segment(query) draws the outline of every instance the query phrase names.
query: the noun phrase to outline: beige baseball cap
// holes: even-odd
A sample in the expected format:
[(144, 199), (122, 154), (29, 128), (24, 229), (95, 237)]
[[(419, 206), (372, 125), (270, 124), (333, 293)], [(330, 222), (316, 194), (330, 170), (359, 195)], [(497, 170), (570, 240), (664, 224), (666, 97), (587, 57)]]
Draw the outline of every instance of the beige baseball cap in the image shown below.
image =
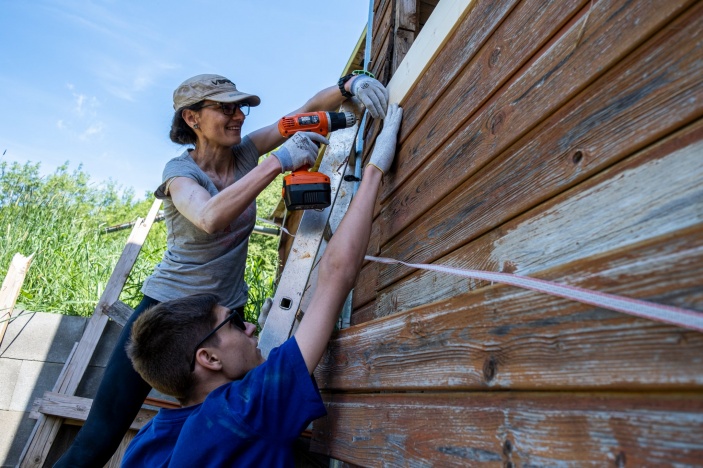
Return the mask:
[(174, 91), (173, 98), (174, 111), (204, 100), (210, 100), (218, 102), (240, 102), (244, 101), (248, 102), (250, 106), (258, 106), (261, 101), (258, 96), (244, 93), (238, 91), (234, 83), (228, 79), (222, 76), (213, 74), (203, 74), (192, 77), (185, 81)]

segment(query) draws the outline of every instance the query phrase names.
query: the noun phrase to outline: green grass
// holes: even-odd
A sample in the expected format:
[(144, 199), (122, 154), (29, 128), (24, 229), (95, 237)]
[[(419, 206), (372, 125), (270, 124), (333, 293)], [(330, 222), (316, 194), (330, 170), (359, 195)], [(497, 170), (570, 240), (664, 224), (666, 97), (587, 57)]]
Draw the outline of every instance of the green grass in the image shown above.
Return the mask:
[[(0, 162), (0, 231), (2, 238), (0, 245), (0, 282), (4, 279), (14, 254), (35, 255), (18, 299), (18, 306), (27, 310), (86, 316), (90, 316), (125, 246), (130, 229), (104, 234), (104, 227), (133, 221), (138, 217), (145, 217), (153, 201), (153, 195), (137, 201), (130, 190), (121, 195), (116, 184), (99, 185), (91, 184), (89, 178), (80, 167), (70, 173), (67, 163), (48, 176), (39, 176), (39, 164), (23, 164)], [(250, 257), (247, 262), (246, 279), (250, 285), (250, 303), (247, 307), (247, 315), (254, 323), (264, 299), (272, 295), (277, 261), (276, 239), (253, 235), (250, 241)], [(139, 302), (141, 284), (160, 260), (166, 245), (166, 231), (163, 223), (154, 223), (120, 297), (122, 301), (133, 307)], [(281, 189), (273, 184), (268, 188), (274, 192)], [(266, 206), (259, 212), (268, 213)], [(266, 193), (269, 199), (276, 196)], [(264, 200), (264, 205), (272, 203)]]

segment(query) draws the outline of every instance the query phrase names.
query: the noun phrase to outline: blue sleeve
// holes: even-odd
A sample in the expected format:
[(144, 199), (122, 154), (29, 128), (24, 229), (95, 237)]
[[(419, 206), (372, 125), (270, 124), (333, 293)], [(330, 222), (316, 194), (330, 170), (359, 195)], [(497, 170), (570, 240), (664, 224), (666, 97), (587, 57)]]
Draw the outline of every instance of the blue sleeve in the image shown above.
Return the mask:
[(272, 350), (266, 362), (251, 371), (243, 380), (238, 382), (237, 391), (227, 396), (237, 400), (233, 406), (235, 416), (243, 424), (262, 437), (280, 440), (294, 440), (314, 420), (327, 414), (315, 381), (309, 374), (296, 340), (292, 337), (280, 347)]

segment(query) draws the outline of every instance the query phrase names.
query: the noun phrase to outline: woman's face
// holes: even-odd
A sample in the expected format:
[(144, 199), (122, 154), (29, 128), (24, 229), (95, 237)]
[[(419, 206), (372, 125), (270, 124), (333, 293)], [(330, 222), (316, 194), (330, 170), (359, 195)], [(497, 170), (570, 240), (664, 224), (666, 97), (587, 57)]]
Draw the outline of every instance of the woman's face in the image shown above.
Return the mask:
[[(200, 133), (199, 138), (207, 140), (208, 145), (215, 145), (229, 147), (241, 143), (241, 131), (245, 116), (238, 103), (222, 103), (211, 101), (206, 101), (199, 113), (200, 118), (199, 123)], [(231, 113), (231, 115), (225, 115)]]

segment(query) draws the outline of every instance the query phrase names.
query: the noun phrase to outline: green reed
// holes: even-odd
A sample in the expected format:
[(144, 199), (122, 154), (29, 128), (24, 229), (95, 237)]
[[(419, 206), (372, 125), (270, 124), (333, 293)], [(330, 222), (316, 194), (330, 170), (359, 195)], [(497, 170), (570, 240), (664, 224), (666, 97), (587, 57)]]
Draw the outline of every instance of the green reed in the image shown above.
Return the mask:
[[(148, 195), (145, 200), (135, 200), (132, 191), (121, 192), (114, 183), (99, 185), (91, 184), (88, 175), (79, 168), (69, 173), (67, 163), (48, 176), (39, 175), (39, 164), (27, 163), (23, 165), (0, 162), (0, 281), (3, 280), (14, 254), (35, 255), (18, 299), (18, 306), (28, 310), (90, 316), (125, 246), (130, 230), (105, 234), (104, 229), (109, 226), (133, 221), (138, 217), (145, 217), (154, 197)], [(272, 295), (276, 251), (274, 242), (252, 236), (252, 249), (257, 254), (250, 256), (247, 265), (247, 280), (251, 282), (252, 305), (247, 308), (254, 322), (264, 298)], [(163, 223), (155, 223), (150, 231), (119, 299), (133, 307), (141, 300), (140, 285), (161, 259), (166, 245), (166, 231)]]

